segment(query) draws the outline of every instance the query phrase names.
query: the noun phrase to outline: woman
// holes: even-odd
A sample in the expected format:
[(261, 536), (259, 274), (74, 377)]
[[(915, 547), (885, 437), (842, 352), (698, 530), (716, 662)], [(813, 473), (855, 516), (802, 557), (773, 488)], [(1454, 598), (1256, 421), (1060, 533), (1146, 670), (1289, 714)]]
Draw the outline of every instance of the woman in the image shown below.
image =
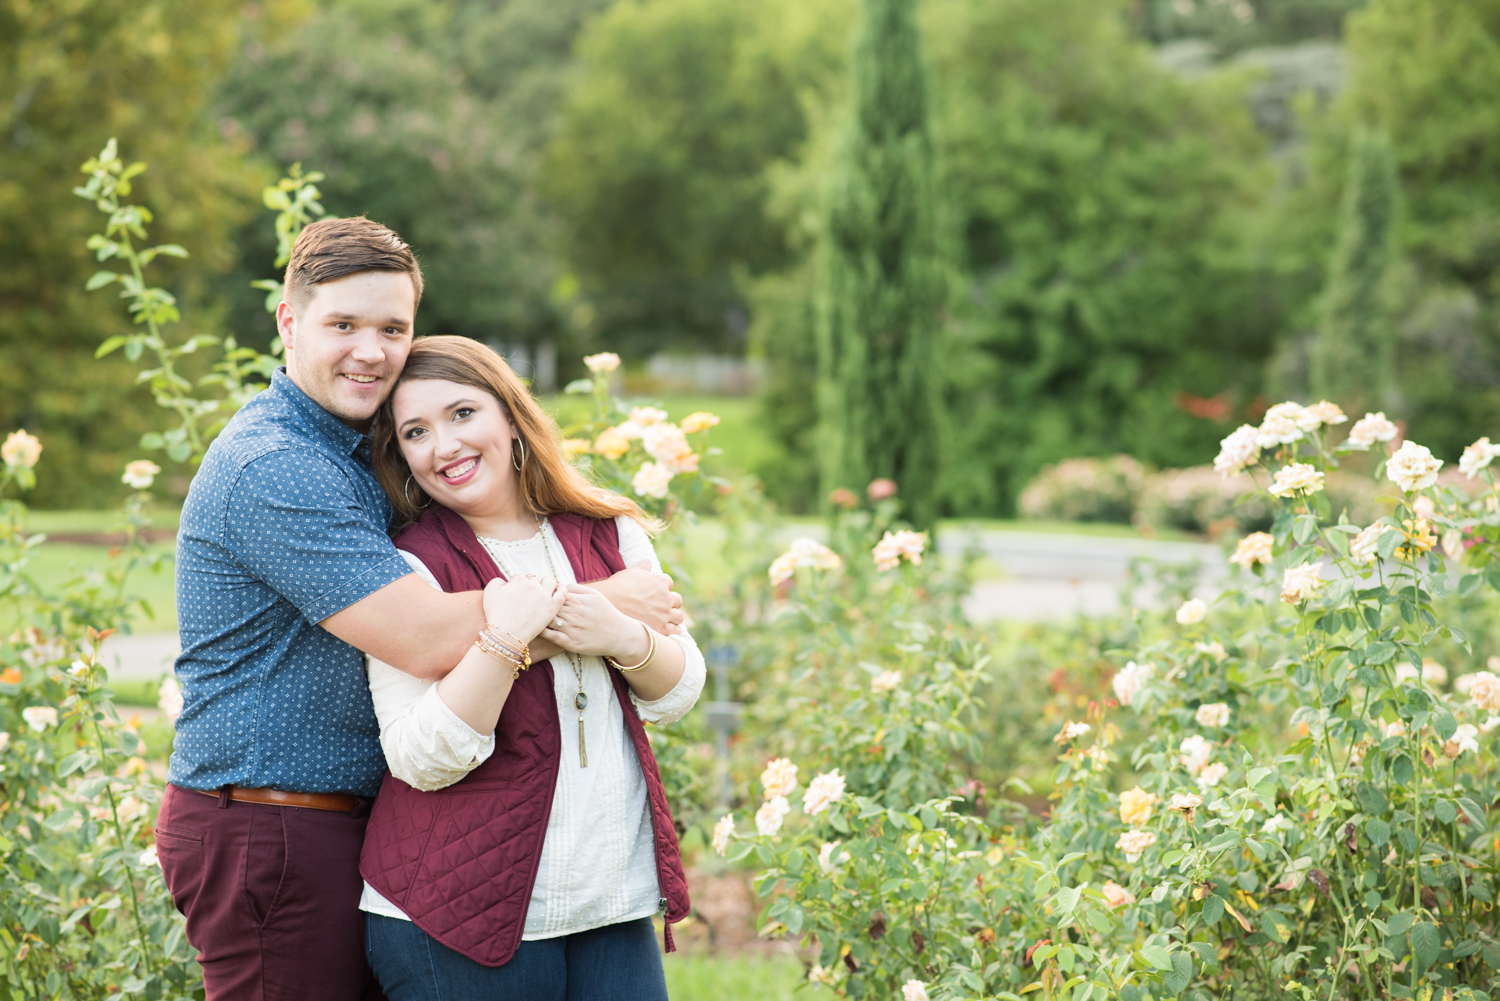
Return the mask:
[[(375, 421), (375, 469), (395, 508), (409, 523), (395, 540), (415, 572), (444, 590), (486, 589), (487, 626), (463, 660), (439, 683), (426, 682), (371, 660), (369, 677), (390, 771), (372, 811), (361, 861), (369, 961), (391, 1001), (423, 999), (666, 999), (652, 916), (664, 910), (667, 923), (685, 918), (689, 905), (673, 823), (642, 721), (673, 722), (692, 708), (704, 684), (703, 658), (686, 632), (666, 637), (617, 611), (600, 593), (583, 585), (645, 560), (658, 567), (646, 530), (654, 525), (632, 501), (590, 485), (565, 458), (557, 428), (497, 353), (464, 337), (432, 337), (415, 342), (397, 386)], [(564, 652), (528, 667), (529, 645), (540, 637)]]

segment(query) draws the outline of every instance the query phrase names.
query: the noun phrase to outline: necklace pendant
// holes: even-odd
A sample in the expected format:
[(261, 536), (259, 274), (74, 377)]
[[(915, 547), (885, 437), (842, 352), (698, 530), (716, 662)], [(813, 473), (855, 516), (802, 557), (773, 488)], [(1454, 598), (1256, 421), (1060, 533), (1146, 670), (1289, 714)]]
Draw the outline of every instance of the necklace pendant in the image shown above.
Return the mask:
[(585, 738), (585, 726), (583, 717), (580, 713), (578, 720), (579, 754), (581, 768), (588, 768)]
[(575, 708), (580, 712), (586, 709), (588, 702), (587, 694), (580, 690), (575, 697)]

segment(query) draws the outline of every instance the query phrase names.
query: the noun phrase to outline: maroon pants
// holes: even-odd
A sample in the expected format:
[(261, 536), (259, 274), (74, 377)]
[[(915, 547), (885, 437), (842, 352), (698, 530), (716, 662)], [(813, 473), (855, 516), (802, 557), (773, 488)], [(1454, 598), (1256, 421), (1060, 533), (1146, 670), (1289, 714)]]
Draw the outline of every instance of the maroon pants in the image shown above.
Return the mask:
[(369, 805), (353, 814), (236, 802), (167, 785), (156, 827), (156, 844), (165, 879), (177, 909), (186, 916), (186, 938), (200, 953), (208, 1001), (383, 1001), (383, 996), (364, 959), (363, 914), (357, 909), (363, 885), (358, 868)]

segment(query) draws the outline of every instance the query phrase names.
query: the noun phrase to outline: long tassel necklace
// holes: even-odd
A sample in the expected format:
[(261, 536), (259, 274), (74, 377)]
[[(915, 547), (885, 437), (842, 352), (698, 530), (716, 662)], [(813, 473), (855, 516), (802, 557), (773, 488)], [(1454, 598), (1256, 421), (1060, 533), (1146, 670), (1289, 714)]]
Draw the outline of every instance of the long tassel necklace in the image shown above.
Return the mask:
[[(579, 688), (573, 700), (577, 714), (580, 768), (588, 768), (585, 736), (584, 712), (588, 703), (588, 698), (584, 688), (582, 658), (571, 651), (564, 651), (572, 667)], [(543, 519), (538, 518), (537, 522), (543, 548), (553, 580), (560, 583), (560, 581), (547, 538)]]

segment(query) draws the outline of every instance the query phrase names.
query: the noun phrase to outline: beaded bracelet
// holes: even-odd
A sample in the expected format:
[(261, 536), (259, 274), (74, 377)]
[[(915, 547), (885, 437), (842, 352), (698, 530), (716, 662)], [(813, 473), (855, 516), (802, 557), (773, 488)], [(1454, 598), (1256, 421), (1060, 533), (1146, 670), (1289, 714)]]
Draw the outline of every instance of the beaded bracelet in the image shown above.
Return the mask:
[[(529, 669), (532, 663), (528, 645), (519, 643), (514, 646), (499, 637), (489, 625), (479, 633), (474, 645), (487, 654), (513, 666), (512, 680), (516, 680), (522, 671)], [(505, 636), (511, 635), (506, 631)]]

